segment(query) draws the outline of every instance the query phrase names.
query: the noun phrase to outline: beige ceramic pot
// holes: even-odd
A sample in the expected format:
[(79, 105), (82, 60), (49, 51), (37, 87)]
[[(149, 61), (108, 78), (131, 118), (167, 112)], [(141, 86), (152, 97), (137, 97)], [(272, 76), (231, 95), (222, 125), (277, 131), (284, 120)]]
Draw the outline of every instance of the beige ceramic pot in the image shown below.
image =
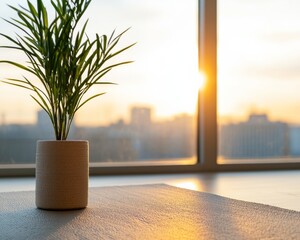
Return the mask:
[(85, 208), (88, 202), (88, 189), (89, 167), (89, 150), (88, 141), (37, 141), (36, 158), (36, 205), (38, 208), (50, 210), (67, 210)]

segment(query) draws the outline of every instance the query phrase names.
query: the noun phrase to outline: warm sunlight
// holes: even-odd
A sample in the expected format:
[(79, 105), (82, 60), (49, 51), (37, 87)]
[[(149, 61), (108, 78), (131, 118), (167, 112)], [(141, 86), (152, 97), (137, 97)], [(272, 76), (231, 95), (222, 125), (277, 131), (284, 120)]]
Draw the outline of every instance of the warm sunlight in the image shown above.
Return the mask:
[(198, 87), (201, 91), (205, 86), (206, 82), (206, 76), (203, 71), (199, 71), (198, 76)]
[(178, 187), (187, 189), (192, 190), (199, 190), (199, 187), (196, 185), (198, 184), (191, 181), (186, 181), (188, 182), (181, 182), (175, 185), (176, 186)]

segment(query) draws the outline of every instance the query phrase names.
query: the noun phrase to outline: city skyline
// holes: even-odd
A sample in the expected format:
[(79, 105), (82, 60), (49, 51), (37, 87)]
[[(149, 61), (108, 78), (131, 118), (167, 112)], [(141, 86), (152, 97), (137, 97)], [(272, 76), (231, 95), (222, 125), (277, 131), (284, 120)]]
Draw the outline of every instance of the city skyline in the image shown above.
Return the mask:
[[(133, 107), (130, 111), (130, 121), (126, 122), (121, 119), (108, 125), (104, 126), (91, 127), (85, 126), (78, 126), (74, 123), (71, 127), (68, 139), (84, 139), (89, 141), (90, 150), (89, 152), (91, 162), (117, 162), (140, 161), (162, 161), (171, 159), (181, 161), (184, 159), (188, 159), (195, 163), (196, 159), (196, 126), (194, 117), (189, 115), (179, 115), (167, 121), (156, 121), (152, 117), (152, 109), (147, 107)], [(35, 124), (25, 125), (0, 125), (0, 164), (34, 163), (35, 157), (35, 148), (37, 140), (55, 140), (54, 132), (49, 119), (45, 111), (42, 110), (37, 113), (37, 120)]]
[[(153, 161), (175, 160), (182, 161), (183, 159), (196, 161), (196, 120), (194, 116), (185, 114), (175, 116), (171, 119), (163, 121), (156, 121), (153, 117), (153, 109), (148, 107), (134, 106), (130, 109), (130, 118), (127, 123), (122, 119), (104, 126), (88, 127), (90, 126), (77, 126), (75, 121), (71, 129), (69, 139), (87, 139), (90, 143), (91, 162), (107, 162), (140, 161), (150, 160)], [(228, 123), (219, 125), (218, 132), (218, 159), (223, 161), (227, 159), (232, 160), (262, 160), (266, 159), (273, 160), (291, 161), (299, 159), (300, 154), (300, 125), (290, 125), (284, 122), (270, 120), (267, 114), (250, 114), (246, 121)], [(49, 119), (46, 113), (42, 110), (37, 113), (37, 119), (35, 124), (27, 125), (17, 124), (0, 125), (0, 162), (5, 163), (33, 163), (35, 150), (36, 141), (41, 139), (46, 140), (54, 139), (54, 133)], [(19, 149), (15, 152), (13, 149)]]
[[(181, 116), (189, 116), (195, 118), (195, 114), (193, 113), (181, 112), (173, 114), (175, 115), (171, 115), (161, 118), (163, 117), (157, 117), (155, 114), (155, 110), (154, 106), (149, 105), (135, 104), (137, 105), (132, 104), (134, 105), (128, 106), (126, 115), (120, 115), (110, 121), (106, 121), (102, 124), (100, 120), (101, 116), (100, 115), (98, 119), (99, 121), (94, 124), (83, 124), (77, 121), (77, 115), (75, 115), (73, 122), (76, 126), (83, 127), (92, 127), (90, 128), (97, 127), (107, 126), (117, 122), (122, 121), (127, 124), (131, 122), (131, 114), (132, 109), (137, 108), (146, 109), (150, 109), (151, 111), (151, 118), (153, 122), (167, 122)], [(9, 125), (33, 125), (37, 124), (38, 120), (39, 113), (43, 113), (44, 117), (43, 118), (47, 120), (50, 126), (52, 127), (52, 124), (49, 117), (43, 109), (38, 109), (34, 112), (34, 116), (31, 122), (19, 122), (21, 121), (11, 122), (7, 121), (5, 113), (0, 113), (0, 126)]]

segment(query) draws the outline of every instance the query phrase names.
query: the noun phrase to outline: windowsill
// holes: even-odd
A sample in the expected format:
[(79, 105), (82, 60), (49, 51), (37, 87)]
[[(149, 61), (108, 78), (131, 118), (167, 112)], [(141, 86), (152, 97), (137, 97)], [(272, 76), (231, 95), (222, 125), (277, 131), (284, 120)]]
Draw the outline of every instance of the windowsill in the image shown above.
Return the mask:
[[(135, 161), (113, 162), (115, 161), (107, 162), (89, 162), (89, 166), (93, 168), (94, 167), (137, 167), (141, 166), (145, 167), (152, 166), (178, 166), (195, 165), (197, 162), (197, 158), (195, 155), (194, 157), (188, 158), (178, 158), (162, 159), (155, 159), (145, 160)], [(31, 163), (32, 164), (0, 164), (0, 169), (30, 169), (35, 168), (35, 164)]]
[[(148, 184), (163, 183), (192, 190), (208, 192), (231, 198), (247, 201), (254, 202), (300, 211), (300, 193), (298, 184), (300, 181), (300, 170), (292, 170), (288, 171), (270, 171), (248, 172), (235, 172), (213, 173), (173, 174), (141, 175), (117, 176), (90, 176), (90, 187), (114, 186), (119, 185), (127, 185)], [(35, 181), (32, 176), (27, 178), (2, 178), (0, 182), (0, 192), (21, 191), (32, 191), (35, 187)]]
[(219, 163), (217, 164), (225, 164), (223, 165), (230, 164), (276, 164), (295, 163), (300, 163), (300, 159), (298, 158), (290, 158), (286, 157), (284, 158), (263, 158), (257, 159), (253, 158), (247, 159), (230, 159), (218, 158), (217, 162)]

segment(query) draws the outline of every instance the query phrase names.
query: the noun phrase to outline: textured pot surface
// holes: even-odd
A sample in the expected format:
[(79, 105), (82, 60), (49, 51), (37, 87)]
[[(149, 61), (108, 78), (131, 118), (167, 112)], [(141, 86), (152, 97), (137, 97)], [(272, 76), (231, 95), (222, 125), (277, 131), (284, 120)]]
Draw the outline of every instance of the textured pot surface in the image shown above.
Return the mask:
[(88, 201), (88, 189), (89, 167), (89, 150), (88, 141), (37, 141), (36, 160), (36, 205), (38, 208), (52, 210), (64, 210), (86, 208)]

